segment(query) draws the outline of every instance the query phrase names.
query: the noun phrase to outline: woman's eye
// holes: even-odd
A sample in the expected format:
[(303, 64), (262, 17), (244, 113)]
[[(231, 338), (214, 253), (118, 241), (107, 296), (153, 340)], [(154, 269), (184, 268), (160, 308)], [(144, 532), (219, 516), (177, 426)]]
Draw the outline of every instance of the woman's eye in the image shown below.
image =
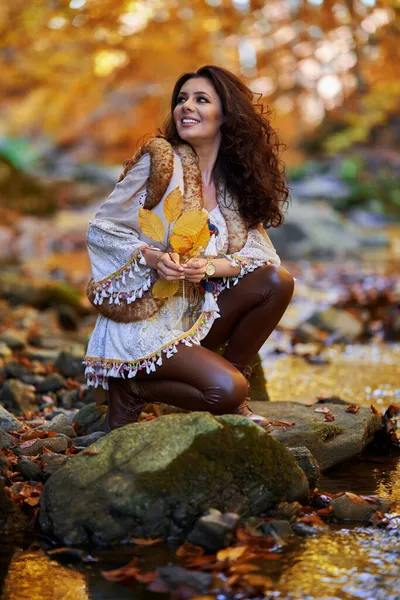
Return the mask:
[(205, 102), (209, 102), (208, 101), (205, 97), (199, 97), (198, 100), (201, 101), (199, 100), (204, 100)]

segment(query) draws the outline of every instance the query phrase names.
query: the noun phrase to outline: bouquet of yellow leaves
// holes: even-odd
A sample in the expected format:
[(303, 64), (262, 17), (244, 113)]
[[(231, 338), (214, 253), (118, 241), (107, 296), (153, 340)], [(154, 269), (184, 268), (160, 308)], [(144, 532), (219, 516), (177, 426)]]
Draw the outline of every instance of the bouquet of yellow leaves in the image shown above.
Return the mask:
[[(190, 258), (197, 255), (206, 248), (210, 238), (210, 233), (208, 225), (208, 214), (199, 210), (190, 210), (182, 214), (184, 201), (180, 190), (178, 186), (165, 198), (163, 209), (165, 218), (168, 224), (168, 234), (169, 244), (173, 251), (184, 258)], [(142, 207), (139, 211), (139, 225), (146, 236), (163, 245), (165, 234), (164, 224), (158, 215)], [(152, 287), (152, 295), (156, 298), (167, 298), (172, 296), (178, 291), (180, 282), (158, 279)]]

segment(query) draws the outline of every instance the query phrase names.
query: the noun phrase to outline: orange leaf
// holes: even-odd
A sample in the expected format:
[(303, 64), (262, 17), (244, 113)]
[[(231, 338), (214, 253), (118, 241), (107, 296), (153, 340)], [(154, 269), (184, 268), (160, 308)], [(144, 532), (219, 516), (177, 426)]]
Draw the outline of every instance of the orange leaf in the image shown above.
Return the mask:
[(192, 241), (188, 237), (180, 235), (172, 234), (170, 237), (169, 241), (174, 251), (180, 254), (183, 254), (187, 252), (192, 249), (193, 245)]
[(93, 450), (88, 449), (83, 451), (79, 454), (87, 456), (92, 456), (101, 454), (101, 452), (94, 450)]
[(179, 235), (188, 237), (197, 235), (201, 231), (208, 219), (208, 214), (202, 211), (196, 210), (190, 210), (181, 216), (176, 222), (173, 228), (173, 233)]
[(155, 298), (168, 298), (174, 295), (178, 291), (179, 287), (179, 281), (169, 281), (158, 279), (155, 283), (152, 288), (152, 296)]
[(371, 403), (370, 407), (373, 413), (378, 415), (381, 416), (382, 416), (380, 411), (372, 404)]
[(202, 556), (204, 553), (204, 549), (199, 546), (195, 546), (195, 545), (188, 542), (187, 542), (183, 544), (176, 550), (176, 556), (181, 557), (189, 557)]
[(291, 427), (295, 426), (295, 422), (291, 423), (279, 421), (274, 421), (269, 424), (273, 426), (286, 427)]
[(162, 539), (162, 538), (149, 539), (141, 538), (133, 538), (129, 541), (138, 545), (146, 546), (150, 546), (158, 543), (163, 540)]
[(205, 249), (210, 239), (210, 231), (207, 222), (196, 236), (192, 236), (191, 235), (189, 239), (193, 242), (193, 247), (190, 253), (191, 256), (200, 252), (200, 251)]
[(220, 561), (229, 560), (235, 560), (241, 556), (247, 550), (247, 546), (239, 546), (237, 547), (229, 547), (221, 550), (217, 552), (216, 558)]
[(241, 563), (243, 564), (234, 565), (232, 566), (232, 570), (236, 573), (248, 573), (261, 570), (261, 566), (249, 563)]
[(162, 221), (160, 217), (156, 214), (149, 210), (140, 207), (139, 214), (139, 224), (142, 231), (146, 236), (158, 242), (163, 242), (164, 238), (164, 226)]
[(300, 521), (311, 525), (315, 527), (325, 527), (325, 524), (323, 520), (315, 514), (311, 514), (313, 515), (307, 515), (302, 517), (298, 519)]
[(245, 575), (245, 579), (248, 584), (255, 587), (271, 587), (273, 582), (270, 578), (263, 575), (257, 574), (247, 574), (249, 575)]
[(168, 223), (170, 224), (177, 220), (181, 214), (183, 209), (183, 199), (182, 194), (179, 187), (176, 187), (165, 199), (163, 208), (165, 217)]
[(360, 410), (360, 406), (358, 405), (352, 404), (354, 405), (351, 405), (346, 408), (346, 412), (355, 414)]

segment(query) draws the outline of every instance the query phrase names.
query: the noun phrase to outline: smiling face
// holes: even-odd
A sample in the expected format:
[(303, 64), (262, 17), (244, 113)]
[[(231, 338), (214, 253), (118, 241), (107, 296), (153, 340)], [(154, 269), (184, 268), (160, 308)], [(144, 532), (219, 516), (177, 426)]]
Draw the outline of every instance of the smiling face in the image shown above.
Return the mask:
[(173, 111), (173, 115), (179, 136), (184, 140), (194, 145), (201, 144), (205, 142), (209, 143), (218, 140), (220, 133), (220, 127), (223, 121), (223, 115), (221, 103), (219, 97), (210, 81), (206, 78), (202, 77), (188, 79), (181, 88), (177, 98), (177, 103)]

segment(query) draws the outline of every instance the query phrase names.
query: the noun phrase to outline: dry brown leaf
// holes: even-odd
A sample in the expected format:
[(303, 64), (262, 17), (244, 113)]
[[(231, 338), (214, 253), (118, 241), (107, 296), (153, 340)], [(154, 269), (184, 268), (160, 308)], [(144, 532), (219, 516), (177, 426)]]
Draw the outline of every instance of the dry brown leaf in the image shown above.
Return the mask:
[(250, 573), (252, 572), (261, 570), (261, 566), (250, 563), (240, 563), (242, 564), (238, 564), (232, 565), (231, 570), (236, 573)]
[(372, 404), (370, 406), (371, 410), (374, 414), (378, 414), (376, 415), (382, 416), (381, 412)]
[(326, 413), (324, 416), (324, 422), (331, 422), (335, 421), (335, 417), (334, 415), (330, 413)]
[(326, 414), (330, 413), (330, 409), (327, 407), (318, 407), (313, 410), (318, 413), (322, 413)]
[(292, 427), (296, 425), (296, 424), (294, 421), (293, 423), (283, 422), (278, 420), (276, 421), (269, 422), (271, 426), (288, 427)]
[(234, 547), (228, 547), (217, 552), (216, 557), (218, 561), (231, 560), (235, 560), (242, 556), (247, 549), (247, 546), (238, 546)]
[(101, 454), (101, 452), (95, 450), (87, 449), (88, 450), (84, 450), (79, 454), (86, 456), (92, 456)]
[(182, 544), (177, 550), (175, 554), (179, 557), (193, 557), (202, 556), (204, 553), (204, 549), (199, 546), (197, 546), (188, 542)]
[(146, 236), (158, 242), (163, 243), (165, 234), (163, 222), (159, 216), (151, 211), (140, 207), (139, 214), (139, 224), (142, 231)]
[(299, 518), (298, 521), (305, 522), (303, 523), (309, 524), (315, 527), (325, 527), (325, 524), (323, 520), (315, 514), (310, 514), (312, 515), (307, 515)]
[(178, 219), (182, 212), (183, 208), (183, 199), (182, 194), (179, 187), (176, 187), (173, 191), (169, 193), (165, 199), (163, 208), (165, 217), (168, 224), (171, 224)]
[(179, 287), (179, 281), (169, 281), (158, 279), (154, 284), (152, 288), (152, 294), (154, 298), (168, 298), (174, 295), (178, 291)]

